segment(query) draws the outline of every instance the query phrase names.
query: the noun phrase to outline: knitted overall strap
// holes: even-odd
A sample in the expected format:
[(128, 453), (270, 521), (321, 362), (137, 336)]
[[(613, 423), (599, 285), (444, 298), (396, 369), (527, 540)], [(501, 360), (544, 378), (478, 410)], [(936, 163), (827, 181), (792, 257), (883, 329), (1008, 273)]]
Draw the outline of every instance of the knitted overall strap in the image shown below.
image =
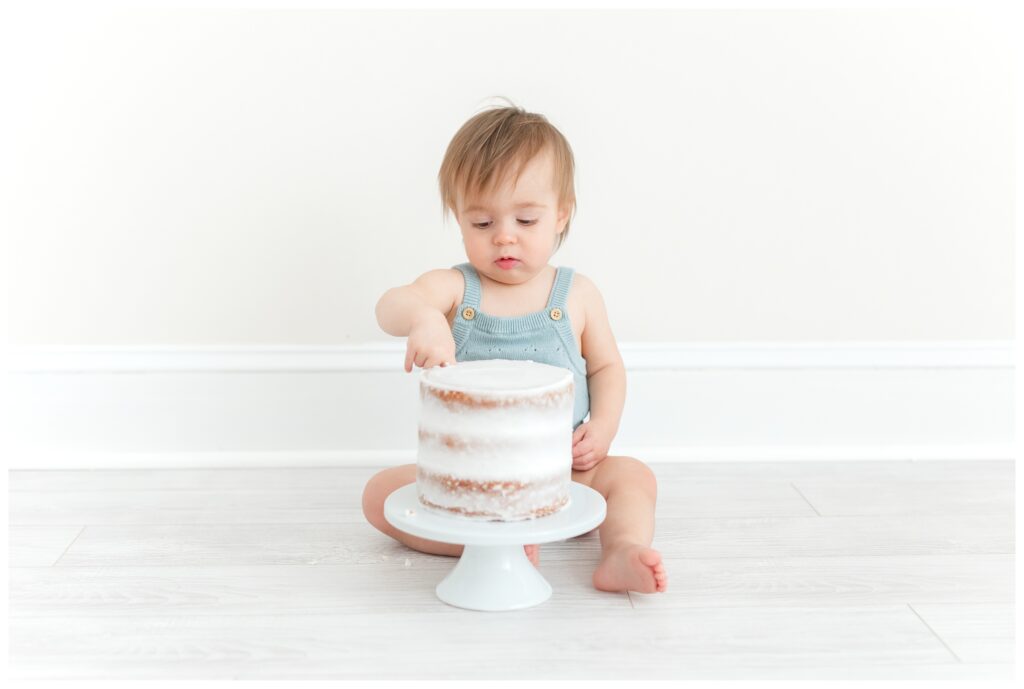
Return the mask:
[(457, 351), (462, 348), (475, 322), (471, 318), (467, 320), (463, 315), (468, 308), (478, 312), (481, 296), (481, 287), (478, 275), (470, 263), (465, 263), (452, 266), (463, 274), (465, 286), (463, 298), (457, 310), (453, 325), (453, 335)]
[(557, 277), (546, 309), (548, 318), (550, 318), (562, 342), (566, 352), (570, 352), (576, 349), (575, 340), (568, 316), (567, 297), (570, 290), (575, 270), (571, 267), (562, 266), (558, 268)]

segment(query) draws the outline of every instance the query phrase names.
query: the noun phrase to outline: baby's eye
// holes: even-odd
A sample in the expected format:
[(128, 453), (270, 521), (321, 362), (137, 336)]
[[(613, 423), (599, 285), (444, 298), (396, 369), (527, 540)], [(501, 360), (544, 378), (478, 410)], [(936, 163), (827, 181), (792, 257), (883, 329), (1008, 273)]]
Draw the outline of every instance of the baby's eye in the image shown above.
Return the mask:
[[(478, 223), (472, 223), (473, 226), (479, 229), (484, 229), (490, 224), (489, 220), (488, 222)], [(533, 220), (517, 219), (521, 224), (526, 225), (533, 225), (536, 221), (535, 219)]]

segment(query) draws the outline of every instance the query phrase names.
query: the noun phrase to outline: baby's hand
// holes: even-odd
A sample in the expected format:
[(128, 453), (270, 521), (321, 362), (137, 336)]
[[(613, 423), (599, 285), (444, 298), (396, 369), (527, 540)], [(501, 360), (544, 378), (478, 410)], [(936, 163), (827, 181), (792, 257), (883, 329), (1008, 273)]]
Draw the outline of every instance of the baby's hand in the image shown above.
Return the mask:
[(581, 424), (573, 433), (573, 456), (572, 469), (578, 471), (585, 471), (591, 469), (607, 457), (613, 435), (607, 432), (604, 426), (589, 421)]
[(438, 365), (452, 365), (456, 363), (455, 354), (455, 342), (445, 316), (439, 312), (423, 318), (413, 325), (407, 340), (407, 350), (404, 367), (407, 372), (411, 372), (413, 364), (422, 368), (428, 368)]

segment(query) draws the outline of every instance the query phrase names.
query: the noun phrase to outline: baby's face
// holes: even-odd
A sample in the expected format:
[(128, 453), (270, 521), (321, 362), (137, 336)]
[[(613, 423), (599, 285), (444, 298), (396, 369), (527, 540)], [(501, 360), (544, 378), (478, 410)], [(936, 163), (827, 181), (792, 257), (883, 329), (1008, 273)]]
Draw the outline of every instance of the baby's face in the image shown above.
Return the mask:
[[(568, 209), (557, 209), (558, 195), (554, 187), (554, 167), (551, 153), (543, 150), (524, 166), (514, 188), (510, 176), (488, 195), (465, 199), (460, 196), (456, 214), (463, 237), (468, 259), (477, 271), (496, 281), (511, 284), (525, 283), (544, 269), (554, 251), (557, 237), (564, 229), (568, 216)], [(513, 256), (517, 261), (512, 263), (498, 262), (502, 256)]]

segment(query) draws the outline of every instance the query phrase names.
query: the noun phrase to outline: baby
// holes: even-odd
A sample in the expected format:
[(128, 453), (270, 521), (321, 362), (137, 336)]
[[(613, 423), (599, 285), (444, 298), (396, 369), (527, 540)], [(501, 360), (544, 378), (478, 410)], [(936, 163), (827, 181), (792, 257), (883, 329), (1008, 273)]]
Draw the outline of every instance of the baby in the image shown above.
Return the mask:
[[(575, 204), (573, 154), (563, 135), (543, 117), (512, 105), (483, 111), (467, 121), (450, 142), (438, 175), (445, 215), (451, 210), (459, 224), (468, 261), (452, 268), (428, 271), (410, 284), (388, 290), (375, 306), (378, 323), (387, 334), (408, 337), (404, 368), (443, 366), (463, 361), (514, 357), (497, 353), (530, 344), (529, 359), (573, 370), (576, 382), (571, 479), (599, 491), (607, 502), (607, 517), (598, 530), (603, 554), (591, 580), (598, 590), (652, 592), (666, 591), (667, 577), (660, 553), (652, 548), (657, 487), (653, 471), (634, 457), (607, 455), (618, 428), (625, 398), (626, 375), (600, 292), (591, 280), (567, 267), (556, 268), (547, 263), (566, 238)], [(464, 546), (421, 539), (397, 529), (384, 519), (383, 502), (395, 490), (416, 480), (415, 463), (384, 470), (371, 477), (363, 492), (363, 512), (374, 527), (412, 548), (432, 554), (459, 556)], [(526, 553), (535, 566), (539, 564), (538, 545), (526, 545)]]

